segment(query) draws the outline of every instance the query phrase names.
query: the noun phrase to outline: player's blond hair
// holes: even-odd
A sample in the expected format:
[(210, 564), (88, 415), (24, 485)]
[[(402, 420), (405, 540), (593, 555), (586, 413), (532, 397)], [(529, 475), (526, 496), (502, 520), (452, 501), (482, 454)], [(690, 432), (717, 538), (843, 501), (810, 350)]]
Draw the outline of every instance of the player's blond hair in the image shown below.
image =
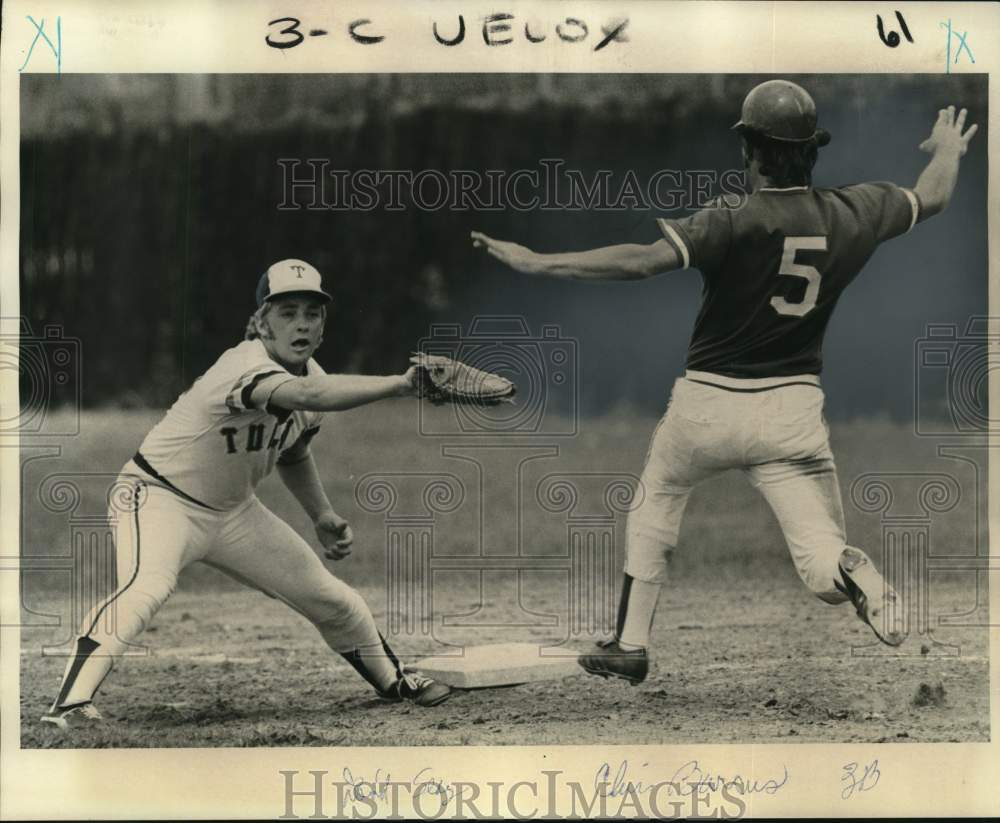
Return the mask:
[(249, 317), (245, 332), (245, 340), (263, 339), (268, 340), (273, 339), (273, 334), (266, 320), (267, 315), (271, 309), (271, 305), (270, 301), (266, 301)]
[[(266, 318), (272, 307), (272, 302), (268, 299), (249, 317), (245, 332), (245, 340), (252, 340), (256, 339), (269, 340), (273, 340), (273, 333)], [(325, 325), (326, 315), (326, 306), (321, 304), (322, 321)]]

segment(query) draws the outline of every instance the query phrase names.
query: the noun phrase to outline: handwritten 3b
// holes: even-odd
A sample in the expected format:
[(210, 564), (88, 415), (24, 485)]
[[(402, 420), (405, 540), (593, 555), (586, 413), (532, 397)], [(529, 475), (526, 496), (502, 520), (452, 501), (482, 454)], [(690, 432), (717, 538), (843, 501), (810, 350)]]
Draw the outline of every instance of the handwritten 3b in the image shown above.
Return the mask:
[(867, 765), (862, 765), (857, 762), (851, 762), (844, 765), (841, 780), (844, 785), (841, 794), (842, 799), (847, 800), (857, 792), (863, 792), (873, 790), (878, 783), (881, 775), (877, 758)]

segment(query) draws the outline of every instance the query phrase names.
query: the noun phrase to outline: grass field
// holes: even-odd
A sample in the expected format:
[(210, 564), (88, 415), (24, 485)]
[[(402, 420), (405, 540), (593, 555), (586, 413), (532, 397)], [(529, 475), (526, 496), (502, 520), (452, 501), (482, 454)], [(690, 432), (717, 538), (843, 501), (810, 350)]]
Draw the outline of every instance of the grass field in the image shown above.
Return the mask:
[[(976, 604), (975, 574), (937, 572), (928, 579), (931, 636), (914, 631), (897, 656), (871, 655), (870, 634), (848, 607), (830, 608), (800, 585), (771, 512), (741, 476), (731, 473), (708, 482), (693, 494), (654, 630), (654, 671), (638, 689), (582, 676), (551, 683), (460, 693), (444, 710), (383, 705), (299, 615), (207, 568), (191, 567), (143, 639), (149, 653), (122, 661), (103, 687), (98, 703), (110, 720), (101, 730), (67, 740), (36, 722), (56, 691), (65, 658), (42, 654), (42, 648), (68, 639), (71, 610), (68, 574), (40, 571), (24, 574), (25, 627), (22, 632), (22, 740), (24, 746), (165, 746), (404, 745), (820, 741), (976, 741), (989, 739), (988, 641), (985, 626), (937, 626), (938, 616), (970, 612)], [(441, 452), (456, 439), (419, 437), (413, 406), (402, 402), (331, 416), (313, 446), (331, 498), (356, 531), (354, 556), (329, 568), (362, 591), (383, 627), (389, 623), (386, 583), (387, 512), (365, 510), (354, 495), (361, 478), (377, 472), (398, 488), (389, 521), (421, 510), (426, 475), (451, 475), (462, 493), (453, 507), (433, 519), (433, 557), (520, 551), (525, 558), (559, 558), (567, 554), (568, 527), (604, 513), (599, 529), (615, 536), (615, 571), (621, 568), (624, 517), (603, 507), (607, 484), (639, 472), (655, 420), (624, 411), (582, 423), (579, 436), (564, 440), (509, 439), (501, 449), (459, 448), (465, 459)], [(23, 552), (29, 559), (64, 554), (103, 512), (107, 485), (159, 415), (136, 412), (85, 413), (80, 437), (70, 439), (57, 457), (23, 452)], [(581, 648), (593, 641), (594, 631), (574, 631), (567, 620), (567, 572), (555, 566), (525, 573), (518, 592), (513, 575), (494, 574), (482, 592), (477, 571), (444, 570), (433, 574), (434, 633), (396, 636), (392, 642), (410, 658), (437, 651), (441, 645), (523, 640)], [(935, 456), (935, 442), (914, 438), (907, 426), (871, 419), (832, 426), (851, 542), (880, 559), (884, 528), (878, 512), (862, 512), (849, 502), (851, 483), (865, 472), (893, 473), (900, 507), (912, 481), (930, 473), (952, 475), (962, 495), (954, 507), (929, 519), (933, 555), (975, 554), (977, 533), (976, 475), (970, 464)], [(276, 477), (260, 488), (261, 499), (312, 541), (311, 526)], [(579, 492), (575, 508), (541, 505), (541, 489), (557, 474)], [(69, 503), (51, 490), (57, 474), (80, 491)], [(38, 626), (40, 614), (58, 615), (62, 626)], [(474, 613), (480, 617), (450, 622), (440, 618)]]

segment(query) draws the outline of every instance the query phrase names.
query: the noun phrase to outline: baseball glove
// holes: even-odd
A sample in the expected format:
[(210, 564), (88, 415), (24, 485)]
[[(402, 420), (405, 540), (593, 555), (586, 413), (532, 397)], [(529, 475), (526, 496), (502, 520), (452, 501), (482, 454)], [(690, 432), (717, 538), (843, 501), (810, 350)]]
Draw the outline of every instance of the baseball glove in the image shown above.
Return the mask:
[(419, 397), (429, 400), (436, 405), (447, 403), (463, 403), (471, 405), (489, 406), (512, 401), (517, 389), (510, 380), (495, 374), (477, 369), (445, 356), (415, 353), (410, 361), (416, 368), (416, 386)]

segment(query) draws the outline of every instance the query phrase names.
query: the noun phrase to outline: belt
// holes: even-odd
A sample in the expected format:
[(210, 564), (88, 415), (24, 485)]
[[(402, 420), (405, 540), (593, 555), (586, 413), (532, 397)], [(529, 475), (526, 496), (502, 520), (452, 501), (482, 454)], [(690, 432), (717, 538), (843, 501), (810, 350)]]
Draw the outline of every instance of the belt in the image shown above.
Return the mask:
[(156, 471), (140, 451), (137, 451), (132, 459), (140, 469), (156, 480), (165, 487), (183, 499), (211, 511), (220, 511), (220, 510), (208, 505), (186, 493), (177, 487), (166, 478)]
[(752, 393), (771, 390), (788, 386), (804, 385), (822, 389), (818, 376), (809, 374), (780, 377), (750, 378), (735, 378), (708, 372), (693, 370), (686, 370), (685, 379), (691, 382), (707, 385), (729, 391), (745, 393)]

